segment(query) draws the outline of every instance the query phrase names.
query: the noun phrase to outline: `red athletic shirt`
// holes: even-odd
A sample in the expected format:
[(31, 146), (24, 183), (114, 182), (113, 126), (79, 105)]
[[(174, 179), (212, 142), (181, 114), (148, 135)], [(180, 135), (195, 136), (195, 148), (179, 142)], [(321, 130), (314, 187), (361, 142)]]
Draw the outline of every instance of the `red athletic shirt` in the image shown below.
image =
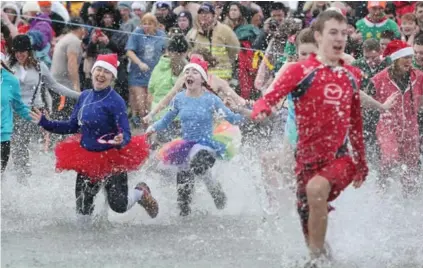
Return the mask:
[(359, 93), (361, 78), (361, 71), (357, 68), (347, 65), (342, 62), (340, 67), (330, 67), (324, 65), (316, 59), (316, 55), (312, 54), (307, 60), (295, 63), (288, 67), (276, 82), (274, 89), (255, 103), (252, 115), (253, 120), (260, 112), (270, 114), (272, 108), (287, 94), (292, 93), (295, 105), (296, 124), (298, 131), (298, 140), (296, 156), (297, 166), (297, 173), (307, 168), (312, 168), (316, 165), (328, 162), (347, 152), (347, 144), (349, 140), (352, 146), (359, 173), (363, 179), (367, 174), (364, 145)]

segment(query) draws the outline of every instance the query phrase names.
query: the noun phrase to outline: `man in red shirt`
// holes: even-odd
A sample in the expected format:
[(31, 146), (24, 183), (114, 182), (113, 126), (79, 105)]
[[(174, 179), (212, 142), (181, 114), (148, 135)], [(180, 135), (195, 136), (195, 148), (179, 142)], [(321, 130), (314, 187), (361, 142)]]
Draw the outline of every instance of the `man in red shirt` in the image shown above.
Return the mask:
[[(313, 54), (306, 60), (290, 65), (275, 84), (274, 89), (255, 103), (251, 117), (256, 120), (261, 120), (271, 114), (273, 108), (287, 93), (292, 93), (295, 105), (296, 121), (298, 132), (298, 141), (296, 155), (296, 166), (298, 209), (303, 227), (303, 231), (312, 259), (312, 263), (329, 258), (328, 253), (325, 248), (325, 237), (327, 228), (328, 202), (333, 201), (352, 182), (356, 188), (360, 187), (368, 173), (365, 155), (359, 94), (361, 78), (361, 73), (359, 69), (345, 64), (341, 59), (343, 55), (347, 38), (347, 20), (343, 15), (335, 11), (326, 11), (321, 13), (313, 25), (314, 35), (319, 47), (317, 55)], [(351, 145), (353, 152), (348, 152)]]

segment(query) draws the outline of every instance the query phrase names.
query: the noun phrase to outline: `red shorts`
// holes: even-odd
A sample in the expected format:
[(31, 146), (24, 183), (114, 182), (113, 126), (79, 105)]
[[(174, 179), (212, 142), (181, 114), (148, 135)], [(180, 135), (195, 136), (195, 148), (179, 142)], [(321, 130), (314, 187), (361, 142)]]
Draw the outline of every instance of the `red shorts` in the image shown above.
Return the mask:
[[(323, 164), (313, 169), (308, 169), (306, 168), (299, 172), (297, 176), (297, 207), (303, 228), (304, 235), (308, 235), (308, 226), (307, 228), (308, 221), (309, 209), (307, 201), (306, 186), (311, 179), (317, 175), (321, 176), (327, 179), (332, 187), (327, 201), (329, 202), (335, 200), (346, 187), (351, 183), (356, 172), (355, 164), (353, 162), (350, 156), (343, 156), (325, 164)], [(332, 209), (329, 205), (328, 210)]]

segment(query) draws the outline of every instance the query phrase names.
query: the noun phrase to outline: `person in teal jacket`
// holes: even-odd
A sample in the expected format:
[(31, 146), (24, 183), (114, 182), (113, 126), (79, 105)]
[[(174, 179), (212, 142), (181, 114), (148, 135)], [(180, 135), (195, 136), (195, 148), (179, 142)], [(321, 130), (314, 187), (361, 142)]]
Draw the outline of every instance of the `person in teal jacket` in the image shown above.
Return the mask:
[(20, 85), (18, 80), (8, 68), (2, 61), (1, 64), (1, 76), (0, 80), (1, 90), (1, 158), (1, 172), (3, 173), (6, 167), (9, 158), (10, 152), (10, 142), (13, 131), (13, 110), (20, 116), (30, 121), (32, 119), (29, 115), (30, 109), (22, 102), (20, 90)]

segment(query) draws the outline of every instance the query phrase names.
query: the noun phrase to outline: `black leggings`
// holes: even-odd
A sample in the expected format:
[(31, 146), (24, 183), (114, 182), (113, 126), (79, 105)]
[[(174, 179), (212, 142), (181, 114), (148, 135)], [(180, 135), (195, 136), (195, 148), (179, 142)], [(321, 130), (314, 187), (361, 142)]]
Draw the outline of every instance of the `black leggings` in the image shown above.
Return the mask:
[[(127, 211), (128, 201), (128, 180), (127, 173), (122, 173), (113, 175), (104, 180), (104, 184), (107, 195), (107, 198), (110, 208), (114, 211), (118, 213), (123, 213)], [(77, 175), (75, 192), (76, 198), (76, 208), (78, 214), (87, 215), (91, 215), (94, 210), (94, 199), (97, 193), (100, 191), (102, 184), (101, 182), (95, 183), (91, 183), (89, 178), (83, 175), (79, 174)]]
[(1, 142), (1, 172), (3, 173), (6, 168), (9, 159), (10, 153), (10, 141), (3, 141), (5, 142)]

